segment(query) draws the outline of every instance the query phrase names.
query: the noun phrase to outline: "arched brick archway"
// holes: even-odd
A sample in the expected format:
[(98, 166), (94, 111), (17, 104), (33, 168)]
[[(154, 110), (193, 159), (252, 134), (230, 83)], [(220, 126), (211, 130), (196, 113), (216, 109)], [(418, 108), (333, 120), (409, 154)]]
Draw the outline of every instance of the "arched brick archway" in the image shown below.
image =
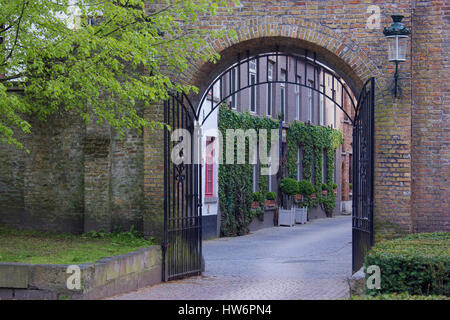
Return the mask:
[[(223, 38), (209, 41), (206, 50), (221, 54), (221, 59), (216, 63), (198, 61), (192, 62), (186, 72), (175, 80), (194, 85), (199, 88), (199, 93), (203, 92), (216, 76), (236, 60), (238, 54), (243, 54), (248, 51), (250, 55), (274, 51), (277, 45), (280, 52), (301, 52), (305, 49), (317, 53), (317, 60), (323, 62), (342, 76), (346, 82), (355, 93), (359, 92), (362, 85), (369, 77), (376, 77), (377, 92), (384, 95), (386, 91), (386, 85), (381, 71), (355, 40), (322, 25), (298, 18), (288, 18), (276, 16), (265, 16), (263, 17), (254, 17), (243, 23), (238, 24), (234, 27), (235, 37), (228, 35)], [(197, 96), (193, 96), (193, 104), (195, 104)], [(383, 101), (385, 97), (379, 96)]]
[[(307, 49), (317, 53), (317, 59), (333, 69), (342, 77), (356, 96), (365, 81), (373, 76), (376, 80), (375, 133), (375, 186), (374, 205), (375, 227), (388, 228), (392, 225), (394, 230), (402, 230), (407, 232), (411, 230), (410, 197), (405, 195), (410, 194), (410, 152), (408, 147), (411, 137), (408, 123), (402, 123), (402, 127), (397, 128), (391, 124), (392, 99), (388, 89), (386, 69), (380, 70), (379, 53), (374, 56), (369, 54), (375, 45), (361, 45), (349, 36), (349, 33), (339, 32), (314, 21), (290, 17), (266, 15), (262, 17), (252, 17), (246, 20), (237, 20), (233, 27), (236, 37), (226, 36), (222, 39), (210, 40), (204, 50), (220, 54), (221, 58), (216, 64), (202, 61), (192, 61), (185, 72), (175, 77), (176, 81), (196, 86), (199, 90), (199, 94), (190, 96), (194, 108), (201, 99), (202, 94), (215, 77), (237, 60), (237, 53), (252, 55), (265, 52), (275, 51), (277, 45), (279, 51), (293, 53)], [(144, 230), (146, 234), (161, 237), (163, 219), (161, 215), (163, 204), (160, 197), (155, 197), (155, 194), (162, 195), (163, 175), (155, 167), (160, 167), (164, 160), (160, 147), (164, 141), (162, 135), (147, 131), (144, 135), (145, 162), (144, 181), (147, 213), (144, 217)], [(147, 115), (148, 119), (163, 121), (163, 105), (154, 105)], [(394, 173), (398, 168), (394, 169), (389, 162), (397, 162), (398, 157), (402, 159), (398, 166), (401, 170), (399, 175)], [(399, 108), (403, 112), (409, 109), (409, 101), (403, 101)], [(400, 153), (392, 152), (396, 148), (402, 149)], [(397, 179), (403, 179), (401, 183), (397, 183)]]

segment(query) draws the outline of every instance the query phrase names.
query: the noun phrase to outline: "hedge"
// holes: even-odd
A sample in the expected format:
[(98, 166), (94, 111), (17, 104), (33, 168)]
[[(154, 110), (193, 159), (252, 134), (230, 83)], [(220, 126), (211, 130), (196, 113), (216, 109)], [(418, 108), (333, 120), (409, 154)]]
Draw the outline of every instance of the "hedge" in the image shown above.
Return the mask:
[(402, 293), (398, 294), (396, 293), (393, 293), (389, 294), (381, 294), (374, 296), (367, 295), (361, 296), (353, 296), (349, 299), (354, 300), (450, 300), (450, 298), (446, 297), (447, 296), (429, 295), (428, 296), (422, 295), (411, 295), (408, 293)]
[[(441, 295), (450, 296), (450, 232), (445, 233), (429, 233), (415, 234), (393, 240), (379, 242), (370, 250), (365, 259), (365, 269), (371, 265), (379, 265), (381, 274), (381, 289), (366, 289), (366, 294), (371, 295), (389, 293), (408, 293), (412, 295)], [(371, 276), (366, 273), (366, 277)]]

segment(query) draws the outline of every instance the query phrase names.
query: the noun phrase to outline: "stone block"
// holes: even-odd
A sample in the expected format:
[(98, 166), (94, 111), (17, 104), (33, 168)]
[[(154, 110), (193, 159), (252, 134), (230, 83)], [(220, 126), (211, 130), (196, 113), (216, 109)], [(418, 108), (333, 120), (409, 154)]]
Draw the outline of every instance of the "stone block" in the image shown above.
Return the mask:
[(29, 269), (28, 265), (23, 264), (7, 263), (0, 263), (0, 287), (7, 288), (28, 288), (28, 277)]
[(364, 267), (362, 267), (362, 268), (351, 276), (348, 280), (349, 285), (350, 289), (350, 294), (353, 295), (363, 295), (365, 291), (365, 278)]

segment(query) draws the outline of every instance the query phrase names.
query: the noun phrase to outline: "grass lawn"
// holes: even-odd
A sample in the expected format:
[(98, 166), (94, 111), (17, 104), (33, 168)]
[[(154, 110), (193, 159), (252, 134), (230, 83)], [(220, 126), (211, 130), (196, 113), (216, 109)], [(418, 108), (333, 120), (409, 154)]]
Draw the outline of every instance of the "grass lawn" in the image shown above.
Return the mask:
[(96, 262), (102, 258), (134, 251), (139, 248), (154, 245), (153, 239), (145, 240), (138, 232), (131, 230), (127, 232), (115, 232), (106, 234), (101, 232), (91, 232), (86, 234), (80, 235), (67, 234), (37, 231), (19, 230), (0, 225), (0, 262), (16, 262), (36, 264), (75, 264)]

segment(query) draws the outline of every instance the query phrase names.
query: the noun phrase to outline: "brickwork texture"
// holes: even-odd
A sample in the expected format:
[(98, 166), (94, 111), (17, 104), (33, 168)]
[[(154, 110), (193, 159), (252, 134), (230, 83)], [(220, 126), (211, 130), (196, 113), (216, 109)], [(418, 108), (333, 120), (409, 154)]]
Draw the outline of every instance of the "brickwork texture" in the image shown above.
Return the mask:
[[(356, 96), (365, 81), (371, 77), (376, 77), (375, 133), (375, 197), (374, 201), (376, 237), (387, 237), (409, 232), (450, 230), (448, 201), (450, 197), (448, 185), (450, 169), (449, 135), (450, 97), (448, 85), (449, 63), (449, 26), (450, 8), (447, 1), (390, 1), (342, 0), (316, 1), (241, 1), (241, 6), (226, 10), (221, 8), (215, 18), (206, 17), (200, 21), (200, 27), (206, 29), (234, 29), (237, 35), (209, 41), (209, 46), (204, 49), (221, 53), (222, 59), (216, 64), (194, 60), (186, 72), (177, 76), (177, 80), (196, 85), (201, 90), (207, 88), (215, 76), (236, 60), (238, 52), (252, 54), (274, 51), (276, 46), (282, 51), (303, 53), (304, 48), (316, 52), (318, 59), (339, 72)], [(111, 129), (90, 127), (68, 117), (64, 119), (53, 118), (51, 123), (33, 123), (34, 134), (24, 138), (26, 147), (32, 152), (28, 155), (4, 145), (0, 146), (0, 221), (27, 227), (76, 232), (101, 228), (109, 230), (115, 225), (129, 226), (133, 224), (148, 235), (161, 237), (163, 218), (163, 132), (146, 130), (142, 135), (131, 131), (121, 141)], [(404, 22), (412, 31), (408, 46), (407, 62), (401, 63), (400, 75), (401, 97), (393, 98), (390, 88), (395, 66), (387, 60), (386, 40), (382, 33), (382, 28), (391, 24), (390, 14), (403, 14)], [(373, 5), (378, 6), (380, 15), (380, 28), (369, 28), (367, 23), (374, 12), (368, 9)], [(144, 113), (150, 119), (162, 119), (162, 106), (156, 103)], [(191, 97), (194, 103), (199, 101), (199, 96)]]

